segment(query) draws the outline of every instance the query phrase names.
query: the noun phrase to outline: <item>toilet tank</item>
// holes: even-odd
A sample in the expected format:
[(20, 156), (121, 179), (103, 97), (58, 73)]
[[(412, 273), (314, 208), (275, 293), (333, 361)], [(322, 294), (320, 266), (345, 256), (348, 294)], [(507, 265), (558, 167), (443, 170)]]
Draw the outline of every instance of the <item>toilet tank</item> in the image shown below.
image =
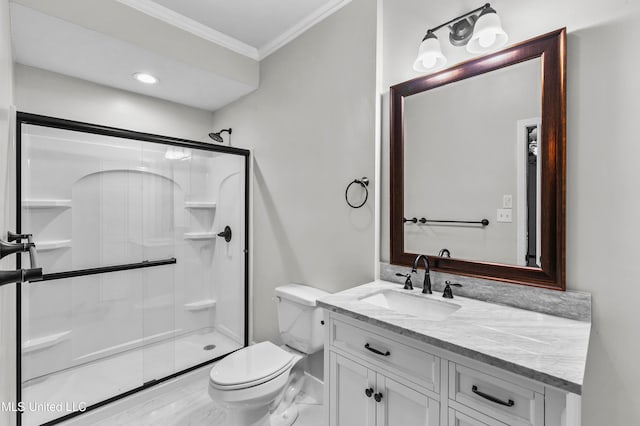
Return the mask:
[(323, 348), (324, 338), (324, 327), (322, 323), (322, 309), (316, 306), (316, 300), (330, 294), (322, 290), (299, 284), (289, 284), (275, 288), (277, 302), (279, 330), (282, 341), (288, 346), (306, 354), (312, 354)]

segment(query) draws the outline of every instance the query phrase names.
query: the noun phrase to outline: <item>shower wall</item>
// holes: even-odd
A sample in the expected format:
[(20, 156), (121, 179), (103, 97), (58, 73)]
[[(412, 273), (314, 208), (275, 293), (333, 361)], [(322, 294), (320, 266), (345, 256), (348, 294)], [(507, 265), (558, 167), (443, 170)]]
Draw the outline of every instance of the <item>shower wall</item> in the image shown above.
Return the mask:
[[(220, 351), (204, 353), (202, 341), (230, 352), (245, 345), (245, 156), (55, 128), (24, 123), (21, 127), (21, 231), (33, 233), (46, 281), (22, 285), (22, 382), (27, 387), (57, 374), (127, 354), (121, 369), (128, 372), (109, 392), (121, 393), (221, 355)], [(169, 264), (96, 274), (84, 274), (84, 270), (151, 262), (165, 260)], [(228, 225), (234, 234), (229, 242), (216, 235)], [(91, 403), (114, 396), (106, 393)], [(81, 271), (80, 276), (68, 276), (70, 271)]]

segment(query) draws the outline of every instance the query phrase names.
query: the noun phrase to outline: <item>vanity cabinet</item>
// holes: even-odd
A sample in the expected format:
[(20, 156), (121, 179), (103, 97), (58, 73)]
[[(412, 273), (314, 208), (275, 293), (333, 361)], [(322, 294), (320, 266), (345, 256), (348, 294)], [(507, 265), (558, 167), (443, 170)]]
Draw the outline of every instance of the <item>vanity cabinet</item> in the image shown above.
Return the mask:
[(577, 408), (568, 407), (568, 394), (535, 381), (381, 328), (331, 311), (325, 311), (325, 323), (328, 327), (325, 336), (325, 398), (330, 426), (380, 426), (385, 425), (428, 426), (579, 426), (579, 396)]
[(439, 412), (440, 406), (438, 399), (430, 397), (429, 392), (418, 387), (410, 387), (396, 380), (373, 368), (365, 366), (347, 357), (334, 352), (330, 352), (330, 380), (329, 425), (334, 426), (391, 426), (395, 425), (412, 426), (438, 426), (440, 422)]
[(479, 413), (474, 413), (473, 417), (460, 412), (453, 409), (449, 409), (448, 416), (448, 423), (445, 424), (448, 426), (509, 426), (506, 424), (498, 421), (487, 416), (484, 416)]

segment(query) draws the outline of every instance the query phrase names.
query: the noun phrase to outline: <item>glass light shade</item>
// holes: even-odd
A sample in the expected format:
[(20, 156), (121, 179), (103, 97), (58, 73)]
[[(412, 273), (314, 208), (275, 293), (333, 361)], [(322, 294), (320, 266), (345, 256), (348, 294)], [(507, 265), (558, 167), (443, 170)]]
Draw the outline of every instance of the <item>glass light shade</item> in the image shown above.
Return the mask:
[(429, 34), (422, 42), (419, 48), (418, 55), (413, 65), (414, 70), (418, 72), (426, 72), (441, 68), (445, 65), (447, 61), (445, 56), (443, 55), (439, 41), (435, 35)]
[(475, 24), (473, 34), (467, 45), (467, 51), (474, 54), (483, 53), (497, 49), (505, 45), (509, 39), (502, 27), (500, 18), (493, 10), (482, 13)]

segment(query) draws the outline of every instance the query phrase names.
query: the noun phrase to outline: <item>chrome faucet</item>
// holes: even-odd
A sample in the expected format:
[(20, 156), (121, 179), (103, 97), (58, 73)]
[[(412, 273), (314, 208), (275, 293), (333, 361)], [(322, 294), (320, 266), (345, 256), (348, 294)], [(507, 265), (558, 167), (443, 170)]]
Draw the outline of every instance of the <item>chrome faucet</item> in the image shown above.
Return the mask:
[(451, 257), (451, 253), (450, 252), (447, 248), (444, 248), (440, 250), (438, 254), (439, 257), (445, 257), (449, 258)]
[(424, 283), (423, 281), (422, 294), (432, 294), (431, 285), (430, 274), (429, 261), (427, 256), (420, 254), (422, 255), (418, 255), (414, 261), (411, 273), (417, 273), (417, 269), (420, 259), (422, 259), (424, 263), (425, 268)]

